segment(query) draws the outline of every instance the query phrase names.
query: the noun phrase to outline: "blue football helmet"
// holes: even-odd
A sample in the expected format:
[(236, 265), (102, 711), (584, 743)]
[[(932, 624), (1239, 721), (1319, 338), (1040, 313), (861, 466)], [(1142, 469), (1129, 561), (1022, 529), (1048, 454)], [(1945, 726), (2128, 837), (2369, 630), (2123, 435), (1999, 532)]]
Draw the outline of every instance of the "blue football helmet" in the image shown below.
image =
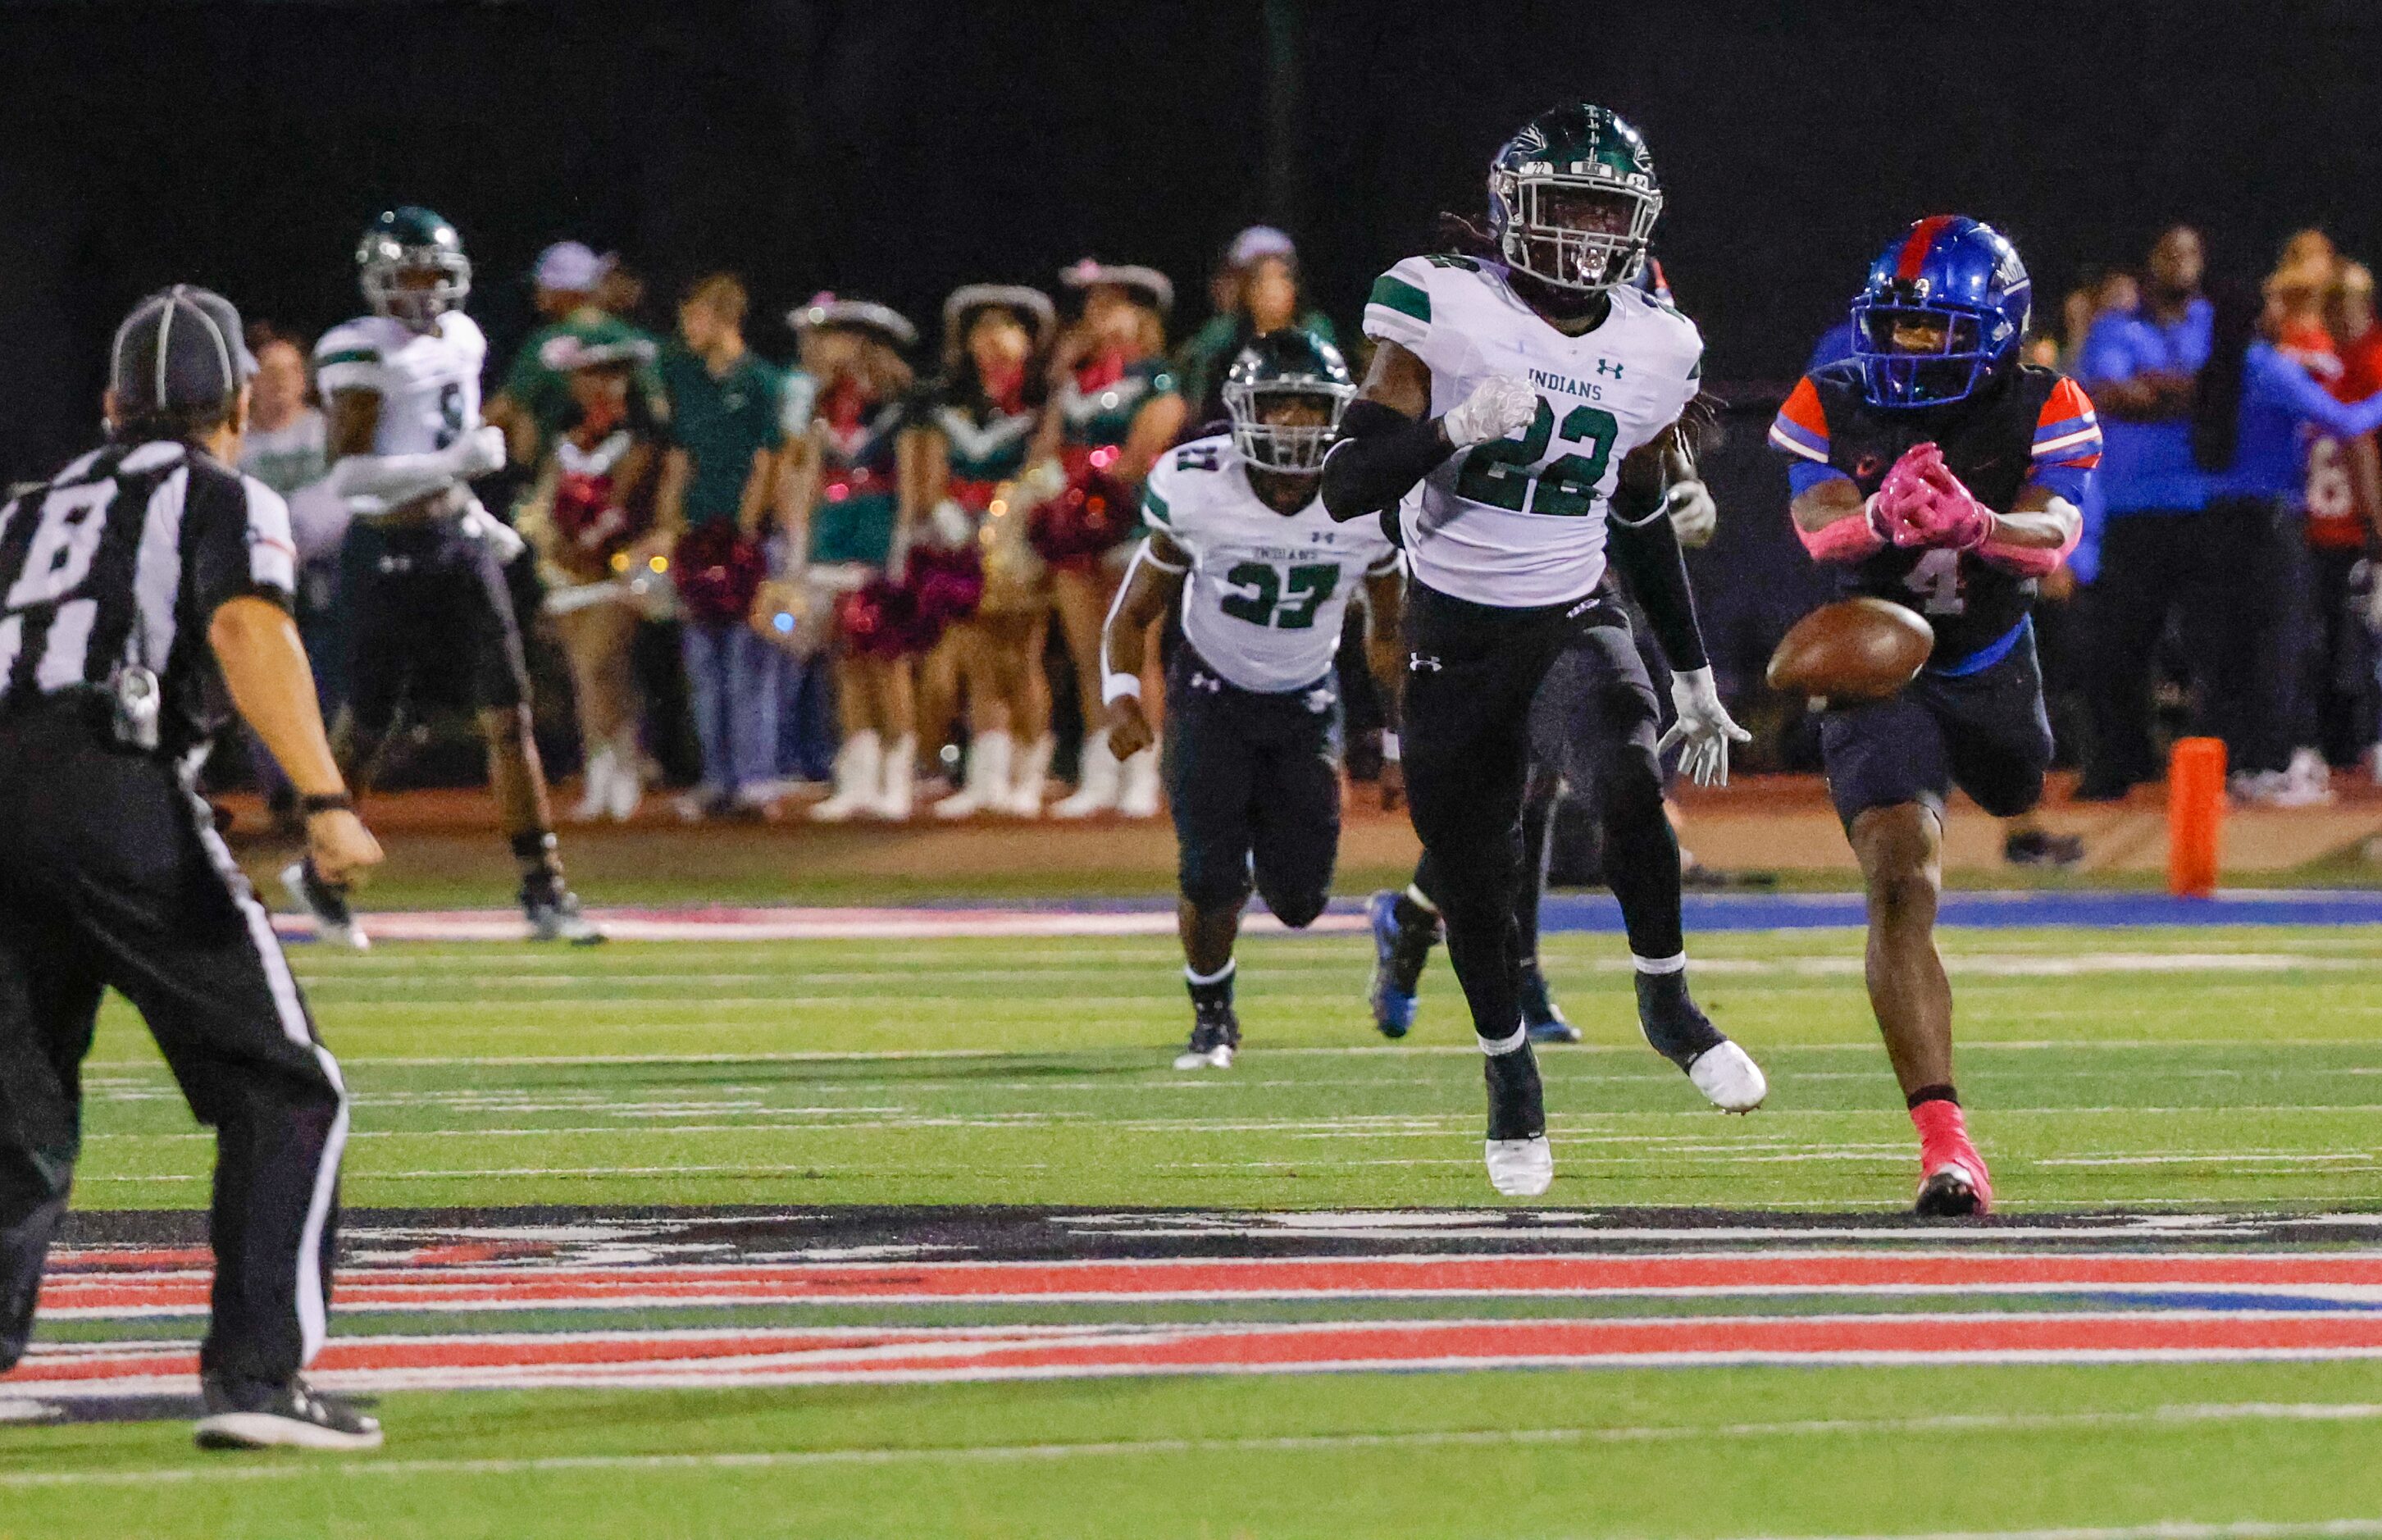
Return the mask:
[(1934, 216), (1916, 222), (1872, 263), (1863, 290), (1851, 305), (1853, 357), (1859, 361), (1866, 400), (1881, 408), (1918, 408), (1956, 402), (1974, 394), (2015, 361), (2031, 312), (2031, 281), (2014, 246), (1990, 225), (1960, 216)]

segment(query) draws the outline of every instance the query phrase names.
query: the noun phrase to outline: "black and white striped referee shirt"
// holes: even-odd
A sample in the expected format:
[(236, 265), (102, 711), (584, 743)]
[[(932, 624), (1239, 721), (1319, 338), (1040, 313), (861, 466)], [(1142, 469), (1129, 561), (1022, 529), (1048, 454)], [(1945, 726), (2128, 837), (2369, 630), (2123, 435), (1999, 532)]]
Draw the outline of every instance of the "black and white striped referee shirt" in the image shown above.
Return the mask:
[(0, 715), (63, 691), (110, 684), (121, 667), (146, 667), (163, 684), (162, 752), (177, 756), (206, 742), (227, 717), (229, 705), (206, 633), (215, 609), (232, 598), (253, 594), (288, 607), (294, 585), (295, 555), (286, 502), (264, 485), (178, 441), (106, 446), (77, 460), (44, 485), (30, 488), (0, 507)]

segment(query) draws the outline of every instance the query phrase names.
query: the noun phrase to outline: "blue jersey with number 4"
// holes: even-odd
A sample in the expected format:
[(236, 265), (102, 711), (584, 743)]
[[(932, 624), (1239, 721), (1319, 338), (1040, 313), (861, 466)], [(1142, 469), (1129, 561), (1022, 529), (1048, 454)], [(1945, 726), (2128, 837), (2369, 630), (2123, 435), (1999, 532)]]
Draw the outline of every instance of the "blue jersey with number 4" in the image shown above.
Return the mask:
[[(1906, 450), (1923, 441), (1938, 444), (1947, 467), (1986, 508), (2007, 513), (2028, 485), (2041, 485), (2072, 502), (2081, 502), (2101, 450), (2101, 435), (2089, 400), (2072, 381), (2053, 370), (2029, 365), (2015, 369), (1983, 392), (1945, 406), (1922, 410), (1880, 410), (1866, 401), (1857, 362), (1831, 364), (1803, 377), (1783, 406), (1770, 431), (1770, 443), (1794, 461), (1790, 478), (1798, 495), (1824, 479), (1849, 478), (1867, 498)], [(1940, 669), (1974, 656), (2007, 637), (2028, 614), (2038, 588), (2035, 582), (1972, 555), (1946, 549), (1888, 547), (1844, 573), (1845, 592), (1882, 598), (1923, 614), (1936, 635), (1931, 666)]]
[(1341, 634), (1346, 604), (1364, 578), (1395, 570), (1400, 556), (1371, 519), (1334, 524), (1317, 497), (1291, 514), (1281, 513), (1257, 495), (1228, 435), (1186, 443), (1162, 456), (1145, 483), (1144, 510), (1148, 525), (1160, 534), (1140, 558), (1171, 569), (1188, 559), (1182, 610), (1185, 637), (1218, 675), (1241, 689), (1268, 694), (1308, 688), (1330, 671)]

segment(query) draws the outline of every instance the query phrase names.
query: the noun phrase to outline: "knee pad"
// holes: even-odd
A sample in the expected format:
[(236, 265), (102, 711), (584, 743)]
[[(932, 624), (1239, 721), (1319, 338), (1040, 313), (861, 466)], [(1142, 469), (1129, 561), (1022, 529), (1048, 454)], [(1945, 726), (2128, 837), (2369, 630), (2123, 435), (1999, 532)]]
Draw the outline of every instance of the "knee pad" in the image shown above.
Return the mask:
[(1199, 910), (1211, 913), (1237, 911), (1245, 905), (1253, 888), (1246, 866), (1185, 858), (1179, 868), (1178, 885), (1181, 897)]
[(1278, 893), (1260, 889), (1260, 893), (1270, 911), (1286, 927), (1295, 930), (1306, 929), (1320, 915), (1328, 902), (1328, 892), (1317, 890)]

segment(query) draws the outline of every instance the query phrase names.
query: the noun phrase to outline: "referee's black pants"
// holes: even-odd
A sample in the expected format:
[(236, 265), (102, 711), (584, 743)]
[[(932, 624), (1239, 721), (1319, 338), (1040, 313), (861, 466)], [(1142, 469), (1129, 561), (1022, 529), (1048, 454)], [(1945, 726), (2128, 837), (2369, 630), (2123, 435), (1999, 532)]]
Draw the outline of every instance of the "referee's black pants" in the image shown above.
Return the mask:
[(217, 1264), (202, 1370), (231, 1377), (285, 1381), (319, 1349), (325, 1335), (348, 1103), (336, 1063), (323, 1047), (264, 910), (214, 829), (207, 809), (165, 761), (104, 746), (83, 709), (55, 703), (0, 716), (0, 1371), (21, 1357), (31, 1329), (44, 1253), (65, 1210), (80, 1141), (80, 1075), (104, 987), (114, 987), (141, 1012), (198, 1120), (215, 1128), (218, 1150), (210, 1233)]
[(1450, 957), (1482, 1040), (1501, 1042), (1518, 1029), (1521, 1018), (1516, 981), (1522, 943), (1513, 910), (1524, 861), (1520, 819), (1531, 758), (1530, 715), (1533, 697), (1558, 656), (1585, 627), (1618, 617), (1614, 599), (1594, 593), (1567, 604), (1519, 609), (1485, 606), (1453, 598), (1409, 580), (1405, 613), (1406, 660), (1402, 745), (1411, 820), (1425, 848), (1426, 888), (1444, 918)]

